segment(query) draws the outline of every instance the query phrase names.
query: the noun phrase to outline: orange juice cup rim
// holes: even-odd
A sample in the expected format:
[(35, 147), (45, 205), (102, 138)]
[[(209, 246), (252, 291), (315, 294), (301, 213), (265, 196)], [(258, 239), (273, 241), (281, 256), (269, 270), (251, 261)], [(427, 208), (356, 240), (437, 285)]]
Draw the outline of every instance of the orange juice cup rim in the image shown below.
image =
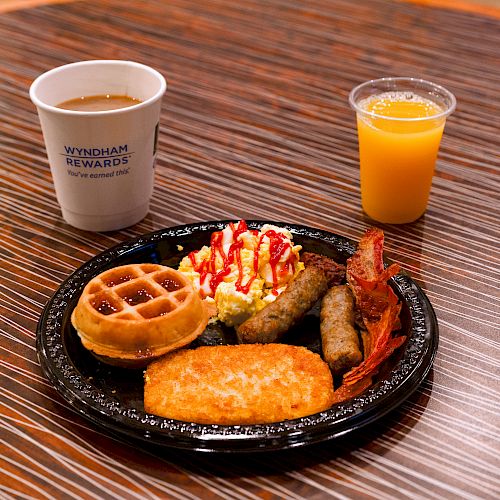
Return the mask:
[[(349, 95), (349, 104), (355, 111), (363, 116), (390, 121), (405, 122), (418, 122), (445, 118), (451, 114), (456, 108), (456, 99), (454, 95), (444, 87), (429, 81), (423, 79), (410, 77), (384, 77), (382, 78), (369, 80), (353, 88)], [(441, 112), (431, 116), (410, 118), (404, 117), (394, 117), (378, 114), (372, 111), (368, 111), (359, 106), (357, 96), (362, 89), (370, 87), (380, 86), (378, 93), (402, 90), (427, 90), (430, 95), (431, 90), (435, 96), (437, 94), (448, 101), (446, 108)], [(414, 88), (398, 88), (398, 84), (405, 84), (410, 85)], [(388, 85), (386, 89), (381, 88), (384, 84)], [(395, 84), (393, 88), (389, 86), (391, 83)]]

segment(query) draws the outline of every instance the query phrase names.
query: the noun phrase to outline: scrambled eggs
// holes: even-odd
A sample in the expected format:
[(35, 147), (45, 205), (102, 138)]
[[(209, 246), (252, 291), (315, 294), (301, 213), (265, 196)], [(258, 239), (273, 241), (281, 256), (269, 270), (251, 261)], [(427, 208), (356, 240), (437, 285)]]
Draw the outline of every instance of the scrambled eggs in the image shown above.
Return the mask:
[(274, 300), (285, 289), (287, 285), (304, 267), (299, 255), (302, 246), (293, 244), (291, 233), (286, 229), (266, 224), (259, 230), (249, 230), (243, 220), (236, 224), (230, 223), (224, 230), (212, 233), (210, 246), (205, 246), (183, 258), (178, 269), (185, 274), (206, 301), (217, 306), (217, 318), (229, 326), (239, 325)]

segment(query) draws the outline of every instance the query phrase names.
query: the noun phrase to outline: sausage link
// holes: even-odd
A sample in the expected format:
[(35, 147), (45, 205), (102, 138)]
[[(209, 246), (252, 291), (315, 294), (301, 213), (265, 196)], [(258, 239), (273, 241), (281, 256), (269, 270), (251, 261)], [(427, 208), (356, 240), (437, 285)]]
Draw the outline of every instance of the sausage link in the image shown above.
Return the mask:
[(270, 343), (278, 341), (286, 332), (300, 320), (327, 291), (327, 280), (323, 272), (317, 268), (310, 266), (300, 273), (275, 300), (240, 325), (237, 330), (238, 339), (240, 343)]
[(322, 299), (320, 315), (320, 327), (324, 360), (328, 363), (334, 375), (340, 375), (361, 363), (363, 358), (360, 349), (358, 334), (354, 327), (354, 301), (353, 296), (348, 286), (343, 285), (330, 288)]

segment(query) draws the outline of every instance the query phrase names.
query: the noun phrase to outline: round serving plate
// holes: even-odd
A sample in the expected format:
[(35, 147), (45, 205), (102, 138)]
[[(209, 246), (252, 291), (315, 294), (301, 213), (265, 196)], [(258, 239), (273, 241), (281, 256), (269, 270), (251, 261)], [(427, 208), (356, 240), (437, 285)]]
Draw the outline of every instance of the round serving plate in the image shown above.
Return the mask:
[[(90, 421), (124, 438), (139, 440), (166, 447), (189, 450), (226, 453), (280, 450), (319, 442), (337, 437), (376, 420), (403, 402), (418, 386), (430, 370), (438, 344), (438, 327), (436, 317), (428, 298), (414, 281), (405, 274), (397, 274), (390, 282), (403, 305), (401, 315), (402, 331), (407, 337), (406, 343), (385, 363), (373, 385), (361, 395), (320, 413), (292, 420), (269, 424), (228, 426), (200, 424), (169, 419), (146, 413), (143, 406), (143, 370), (117, 368), (102, 363), (83, 347), (70, 321), (71, 314), (86, 283), (95, 276), (110, 268), (131, 263), (155, 263), (176, 267), (182, 258), (190, 252), (210, 243), (210, 233), (223, 229), (230, 221), (214, 221), (178, 226), (158, 231), (133, 239), (102, 252), (84, 264), (64, 282), (45, 306), (37, 327), (37, 351), (43, 371), (64, 399)], [(265, 223), (287, 228), (293, 235), (293, 240), (306, 251), (324, 254), (343, 264), (356, 250), (356, 243), (341, 236), (309, 227), (279, 222), (253, 220), (247, 222), (249, 229), (258, 229)], [(304, 345), (316, 352), (320, 351), (318, 312), (313, 310), (285, 341)], [(231, 330), (216, 325), (208, 328), (192, 346), (231, 343), (235, 341)]]

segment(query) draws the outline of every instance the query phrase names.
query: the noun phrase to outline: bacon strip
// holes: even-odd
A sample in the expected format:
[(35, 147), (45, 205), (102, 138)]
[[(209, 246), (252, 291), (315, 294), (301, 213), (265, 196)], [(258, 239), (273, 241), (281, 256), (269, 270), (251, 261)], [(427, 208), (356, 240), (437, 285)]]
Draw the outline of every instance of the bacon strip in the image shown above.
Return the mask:
[(361, 313), (363, 321), (368, 333), (371, 351), (368, 357), (359, 365), (343, 376), (342, 386), (336, 391), (339, 402), (358, 394), (368, 387), (370, 381), (380, 365), (406, 340), (404, 336), (392, 337), (392, 332), (400, 327), (399, 317), (401, 306), (397, 297), (387, 281), (399, 271), (399, 265), (393, 264), (384, 270), (383, 257), (383, 250), (384, 236), (383, 231), (377, 228), (369, 228), (360, 241), (356, 252), (347, 262), (347, 279), (355, 297), (356, 305)]

